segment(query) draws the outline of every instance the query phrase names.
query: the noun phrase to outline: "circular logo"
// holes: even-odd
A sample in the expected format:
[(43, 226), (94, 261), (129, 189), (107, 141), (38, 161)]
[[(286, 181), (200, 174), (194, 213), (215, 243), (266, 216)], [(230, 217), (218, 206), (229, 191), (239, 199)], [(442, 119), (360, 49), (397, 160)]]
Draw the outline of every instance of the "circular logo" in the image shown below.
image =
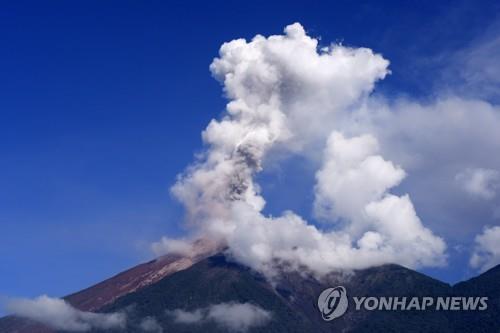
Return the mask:
[(322, 315), (323, 320), (330, 321), (343, 315), (347, 311), (348, 303), (347, 295), (346, 290), (343, 286), (337, 286), (337, 287), (325, 289), (318, 298), (318, 308)]

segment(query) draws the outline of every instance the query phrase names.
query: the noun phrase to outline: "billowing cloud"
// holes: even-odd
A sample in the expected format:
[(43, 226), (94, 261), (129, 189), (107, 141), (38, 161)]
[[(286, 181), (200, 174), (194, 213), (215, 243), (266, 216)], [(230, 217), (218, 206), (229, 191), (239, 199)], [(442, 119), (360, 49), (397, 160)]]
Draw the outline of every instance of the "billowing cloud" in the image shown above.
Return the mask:
[(360, 251), (365, 251), (375, 258), (380, 257), (377, 261), (398, 262), (411, 266), (436, 265), (444, 263), (445, 242), (422, 225), (408, 195), (398, 196), (388, 193), (389, 189), (399, 184), (405, 176), (405, 171), (378, 155), (378, 142), (374, 137), (366, 135), (348, 139), (338, 132), (334, 132), (330, 137), (325, 151), (324, 164), (317, 174), (315, 209), (319, 216), (330, 222), (348, 221), (343, 229), (352, 237), (359, 237), (357, 244)]
[[(470, 235), (479, 233), (485, 224), (495, 224), (494, 212), (498, 204), (497, 200), (474, 200), (490, 196), (496, 185), (494, 170), (499, 170), (500, 162), (500, 131), (500, 107), (485, 101), (454, 96), (438, 94), (437, 98), (423, 102), (402, 98), (390, 99), (379, 96), (371, 96), (358, 108), (339, 117), (338, 124), (342, 131), (350, 136), (369, 134), (377, 138), (380, 148), (380, 154), (403, 168), (408, 175), (397, 189), (409, 192), (420, 216), (428, 227), (449, 239), (463, 243), (472, 242)], [(473, 171), (479, 169), (487, 171), (483, 176), (476, 177), (482, 173)], [(476, 194), (466, 190), (466, 183)]]
[(253, 327), (262, 326), (268, 323), (272, 317), (271, 312), (265, 310), (258, 306), (248, 303), (223, 303), (212, 305), (208, 307), (191, 311), (186, 311), (179, 309), (166, 312), (173, 317), (175, 322), (185, 324), (195, 324), (207, 321), (212, 321), (224, 328), (234, 332), (244, 332)]
[[(399, 184), (405, 175), (404, 171), (382, 157), (378, 151), (377, 137), (360, 135), (348, 140), (338, 131), (348, 118), (355, 124), (352, 114), (363, 105), (377, 80), (383, 79), (388, 73), (388, 60), (366, 48), (350, 48), (334, 44), (318, 51), (318, 41), (307, 35), (299, 23), (285, 27), (285, 35), (265, 37), (258, 35), (248, 42), (240, 39), (223, 44), (219, 55), (209, 67), (215, 78), (220, 81), (229, 100), (226, 114), (219, 120), (212, 120), (202, 135), (207, 148), (204, 154), (180, 176), (172, 191), (176, 198), (185, 206), (189, 223), (195, 227), (194, 235), (218, 239), (229, 246), (229, 253), (237, 260), (268, 275), (273, 275), (273, 266), (283, 261), (291, 268), (306, 267), (320, 275), (336, 269), (362, 268), (390, 262), (396, 262), (415, 267), (423, 265), (441, 265), (444, 261), (445, 242), (423, 226), (408, 196), (399, 197), (388, 193), (389, 189)], [(282, 216), (270, 217), (261, 214), (266, 203), (253, 176), (264, 168), (265, 160), (272, 152), (283, 150), (315, 159), (323, 149), (328, 138), (325, 160), (317, 177), (317, 197), (315, 206), (318, 217), (331, 220), (343, 219), (344, 225), (334, 231), (324, 232), (292, 212), (285, 212)], [(165, 239), (161, 248), (183, 248), (182, 244)]]
[(68, 331), (83, 332), (93, 329), (111, 329), (124, 328), (126, 325), (126, 316), (122, 313), (115, 313), (107, 314), (86, 312), (76, 309), (62, 299), (55, 298), (51, 298), (45, 295), (32, 299), (16, 299), (10, 300), (7, 304), (7, 310), (13, 314), (39, 322), (55, 329)]
[(484, 271), (496, 265), (500, 264), (500, 226), (496, 226), (492, 227), (485, 227), (482, 233), (476, 236), (475, 241), (475, 248), (470, 260), (470, 264), (473, 268), (477, 268)]
[(475, 196), (485, 199), (491, 199), (496, 196), (496, 191), (500, 186), (500, 173), (495, 170), (479, 168), (471, 169), (469, 168), (457, 174), (455, 178), (456, 180), (465, 191)]
[(381, 146), (381, 151), (391, 159), (401, 164), (405, 169), (413, 171), (423, 169), (427, 172), (431, 172), (435, 169), (445, 169), (447, 173), (451, 175), (450, 179), (454, 182), (454, 176), (470, 166), (471, 161), (486, 169), (492, 169), (500, 164), (500, 157), (492, 153), (500, 148), (500, 107), (484, 101), (475, 99), (466, 99), (451, 95), (439, 96), (434, 100), (423, 103), (413, 100), (401, 98), (390, 100), (378, 95), (367, 100), (353, 112), (344, 115), (339, 124), (343, 131), (355, 135), (369, 133), (377, 137)]
[(223, 85), (226, 94), (230, 101), (227, 105), (227, 114), (220, 120), (212, 120), (203, 134), (203, 138), (208, 147), (205, 156), (185, 171), (171, 191), (186, 207), (190, 221), (196, 223), (223, 219), (233, 201), (244, 201), (258, 211), (264, 207), (265, 201), (259, 194), (259, 187), (253, 180), (254, 174), (262, 169), (262, 163), (270, 149), (280, 144), (296, 149), (305, 145), (319, 134), (328, 134), (324, 124), (327, 118), (331, 120), (335, 112), (352, 105), (362, 96), (370, 92), (376, 80), (383, 78), (387, 73), (388, 62), (368, 49), (353, 49), (336, 45), (318, 53), (316, 40), (306, 35), (302, 27), (296, 23), (285, 28), (285, 35), (266, 38), (258, 35), (250, 42), (240, 39), (222, 45), (219, 58), (215, 59), (210, 67), (213, 74)]
[(334, 132), (330, 137), (325, 150), (323, 165), (316, 175), (317, 182), (316, 189), (315, 212), (318, 217), (332, 221), (344, 218), (358, 222), (362, 219), (366, 205), (374, 201), (379, 200), (386, 194), (387, 190), (399, 184), (405, 176), (405, 172), (399, 167), (390, 162), (383, 159), (378, 153), (379, 149), (377, 139), (370, 135), (365, 135), (348, 139), (338, 132)]

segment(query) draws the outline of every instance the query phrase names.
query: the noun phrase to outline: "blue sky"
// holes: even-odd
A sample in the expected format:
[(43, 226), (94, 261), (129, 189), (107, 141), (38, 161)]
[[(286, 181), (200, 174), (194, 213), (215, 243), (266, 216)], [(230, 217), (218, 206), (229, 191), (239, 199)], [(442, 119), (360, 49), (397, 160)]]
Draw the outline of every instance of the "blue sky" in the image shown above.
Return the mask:
[[(345, 45), (369, 47), (391, 61), (391, 75), (378, 84), (376, 91), (385, 96), (405, 96), (420, 101), (432, 100), (437, 93), (457, 86), (456, 69), (450, 66), (450, 55), (460, 54), (490, 35), (497, 36), (499, 5), (493, 1), (419, 2), (387, 1), (382, 4), (357, 1), (268, 2), (260, 1), (247, 2), (77, 1), (55, 1), (48, 3), (19, 1), (3, 4), (0, 14), (2, 49), (0, 56), (0, 273), (0, 296), (31, 297), (46, 293), (53, 296), (61, 296), (88, 286), (151, 257), (149, 244), (165, 234), (173, 236), (181, 234), (182, 209), (168, 194), (176, 176), (192, 161), (194, 153), (202, 148), (200, 133), (211, 119), (220, 116), (225, 104), (220, 86), (210, 75), (208, 67), (222, 43), (239, 37), (250, 38), (257, 34), (279, 34), (287, 24), (299, 21), (312, 36), (320, 36), (325, 43), (341, 42)], [(312, 182), (313, 177), (292, 177), (297, 173), (307, 173), (307, 168), (289, 160), (287, 170), (278, 177), (266, 173), (262, 177), (270, 213), (290, 208), (310, 217), (311, 189), (304, 184)], [(468, 257), (454, 253), (447, 268), (427, 270), (430, 274), (448, 281), (457, 281), (471, 274), (464, 266)], [(425, 197), (416, 195), (415, 205), (423, 220), (435, 218), (435, 210)], [(484, 207), (478, 204), (463, 214), (468, 219), (483, 218)], [(490, 103), (498, 103), (498, 95), (480, 96)], [(450, 245), (459, 244), (460, 236), (450, 235)], [(293, 187), (284, 197), (282, 189), (285, 185)], [(401, 190), (412, 192), (411, 182)]]

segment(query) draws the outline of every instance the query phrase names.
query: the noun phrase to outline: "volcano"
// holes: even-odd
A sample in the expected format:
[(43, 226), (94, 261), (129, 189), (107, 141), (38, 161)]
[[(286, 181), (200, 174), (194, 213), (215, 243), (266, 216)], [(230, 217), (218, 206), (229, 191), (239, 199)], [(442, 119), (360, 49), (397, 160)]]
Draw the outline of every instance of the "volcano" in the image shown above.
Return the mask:
[[(497, 332), (500, 327), (500, 265), (476, 277), (452, 286), (410, 269), (397, 265), (386, 265), (345, 273), (333, 273), (320, 279), (306, 272), (288, 271), (284, 269), (276, 278), (271, 281), (247, 267), (230, 260), (225, 252), (214, 244), (206, 241), (198, 241), (193, 248), (193, 252), (185, 255), (168, 255), (132, 268), (89, 288), (63, 298), (70, 304), (79, 310), (106, 313), (122, 312), (127, 314), (126, 328), (107, 331), (117, 332), (335, 332)], [(365, 309), (356, 310), (354, 303), (350, 299), (348, 311), (341, 317), (329, 322), (323, 320), (317, 304), (318, 297), (325, 288), (344, 285), (350, 297), (359, 296), (439, 297), (456, 296), (488, 296), (488, 306), (487, 310), (463, 311), (369, 311)], [(240, 328), (223, 326), (212, 320), (195, 320), (198, 309), (205, 309), (214, 304), (253, 304), (270, 314), (268, 320), (260, 325)], [(0, 333), (64, 332), (21, 317), (8, 316), (0, 319)], [(174, 311), (184, 311), (192, 316), (191, 320), (180, 322), (171, 315)], [(154, 326), (144, 326), (145, 318), (154, 318)], [(95, 329), (91, 332), (105, 332)]]

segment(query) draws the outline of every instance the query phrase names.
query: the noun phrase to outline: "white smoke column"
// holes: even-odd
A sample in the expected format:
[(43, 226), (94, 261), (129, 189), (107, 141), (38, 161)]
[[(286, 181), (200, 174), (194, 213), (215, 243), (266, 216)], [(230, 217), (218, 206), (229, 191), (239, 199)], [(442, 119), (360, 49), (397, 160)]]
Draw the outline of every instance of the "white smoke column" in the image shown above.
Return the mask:
[(262, 169), (262, 161), (269, 149), (279, 143), (297, 146), (305, 144), (320, 132), (315, 127), (328, 134), (331, 129), (325, 125), (326, 115), (332, 120), (332, 115), (357, 101), (363, 95), (371, 91), (375, 81), (384, 77), (387, 73), (388, 61), (364, 48), (352, 49), (336, 45), (318, 53), (318, 41), (306, 35), (301, 25), (296, 23), (285, 28), (285, 35), (266, 38), (258, 35), (250, 42), (240, 39), (223, 44), (220, 50), (220, 57), (215, 59), (210, 67), (213, 74), (224, 86), (224, 90), (230, 101), (227, 105), (227, 114), (220, 120), (212, 120), (203, 134), (203, 139), (208, 147), (205, 155), (182, 175), (172, 190), (175, 196), (185, 205), (190, 221), (217, 229), (225, 229), (224, 224), (232, 224), (228, 220), (231, 204), (236, 201), (244, 201), (256, 211), (261, 211), (266, 201), (259, 195), (259, 188), (253, 181), (253, 175)]
[[(220, 50), (220, 56), (209, 66), (213, 74), (223, 85), (229, 101), (226, 115), (220, 120), (212, 120), (202, 136), (207, 148), (206, 153), (180, 176), (172, 191), (185, 207), (189, 221), (202, 235), (221, 240), (228, 244), (232, 255), (241, 262), (270, 275), (274, 264), (283, 260), (293, 268), (305, 266), (320, 274), (339, 268), (360, 268), (392, 261), (417, 264), (426, 260), (401, 260), (387, 248), (373, 248), (372, 243), (379, 244), (380, 234), (368, 234), (360, 246), (370, 243), (370, 253), (354, 246), (349, 232), (324, 233), (291, 212), (274, 219), (260, 214), (266, 203), (253, 179), (263, 166), (263, 161), (271, 149), (288, 149), (300, 155), (312, 144), (325, 139), (334, 127), (336, 114), (354, 106), (372, 91), (375, 82), (388, 74), (388, 61), (366, 48), (347, 48), (336, 44), (318, 51), (318, 41), (306, 35), (301, 25), (297, 23), (286, 27), (284, 35), (265, 37), (258, 35), (250, 42), (240, 39), (225, 43)], [(400, 181), (402, 170), (393, 181), (381, 180), (383, 186), (380, 195)], [(383, 207), (374, 207), (373, 215), (384, 213)], [(408, 206), (408, 200), (403, 197), (399, 206)]]

